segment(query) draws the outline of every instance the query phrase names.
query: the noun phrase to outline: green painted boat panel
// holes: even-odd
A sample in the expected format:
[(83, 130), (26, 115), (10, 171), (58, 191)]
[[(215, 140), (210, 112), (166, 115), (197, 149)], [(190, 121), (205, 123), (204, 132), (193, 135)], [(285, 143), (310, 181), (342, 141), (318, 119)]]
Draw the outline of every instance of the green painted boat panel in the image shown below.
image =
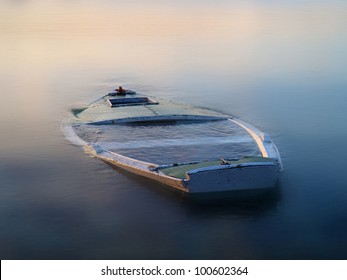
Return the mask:
[[(165, 167), (159, 167), (158, 170), (159, 170), (164, 174), (168, 176), (181, 179), (185, 179), (186, 175), (187, 172), (193, 170), (208, 167), (221, 165), (220, 164), (221, 161), (204, 161), (206, 162), (192, 163), (179, 165), (175, 166)], [(269, 158), (259, 157), (246, 157), (236, 160), (225, 160), (227, 164), (239, 164), (253, 162), (274, 162), (274, 160)]]

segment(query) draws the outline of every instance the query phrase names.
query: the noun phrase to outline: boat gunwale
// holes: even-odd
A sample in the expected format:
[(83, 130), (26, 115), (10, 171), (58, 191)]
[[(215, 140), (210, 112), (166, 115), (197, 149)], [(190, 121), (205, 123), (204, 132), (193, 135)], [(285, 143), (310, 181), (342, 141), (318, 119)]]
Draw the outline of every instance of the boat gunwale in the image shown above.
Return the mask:
[[(204, 122), (213, 121), (226, 120), (230, 117), (222, 116), (197, 115), (175, 115), (172, 114), (168, 115), (145, 116), (137, 117), (130, 117), (114, 119), (110, 119), (101, 121), (89, 122), (84, 123), (82, 124), (90, 125), (107, 125), (116, 124), (137, 123), (144, 123), (149, 122), (147, 123), (158, 121), (158, 122), (173, 121), (199, 121)], [(82, 123), (75, 123), (77, 124), (81, 124)]]

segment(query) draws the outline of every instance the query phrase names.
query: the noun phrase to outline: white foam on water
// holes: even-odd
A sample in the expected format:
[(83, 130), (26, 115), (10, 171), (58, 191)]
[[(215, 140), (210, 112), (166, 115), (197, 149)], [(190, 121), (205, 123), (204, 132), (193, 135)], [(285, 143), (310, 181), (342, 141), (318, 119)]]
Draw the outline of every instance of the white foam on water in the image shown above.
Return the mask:
[(85, 141), (78, 136), (75, 131), (71, 125), (63, 125), (62, 124), (61, 129), (66, 139), (73, 144), (79, 146), (83, 146), (88, 144), (89, 143)]

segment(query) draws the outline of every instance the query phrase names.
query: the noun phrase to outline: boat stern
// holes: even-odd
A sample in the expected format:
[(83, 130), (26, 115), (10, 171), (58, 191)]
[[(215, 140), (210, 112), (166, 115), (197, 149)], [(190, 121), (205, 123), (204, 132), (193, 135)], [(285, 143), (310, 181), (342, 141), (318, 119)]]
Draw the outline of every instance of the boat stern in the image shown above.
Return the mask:
[(213, 168), (198, 169), (187, 172), (186, 184), (189, 193), (220, 192), (233, 191), (252, 190), (269, 189), (275, 187), (278, 179), (278, 174), (280, 169), (279, 165), (274, 162), (254, 165), (251, 164), (243, 166), (228, 166), (223, 168), (223, 166), (217, 166)]

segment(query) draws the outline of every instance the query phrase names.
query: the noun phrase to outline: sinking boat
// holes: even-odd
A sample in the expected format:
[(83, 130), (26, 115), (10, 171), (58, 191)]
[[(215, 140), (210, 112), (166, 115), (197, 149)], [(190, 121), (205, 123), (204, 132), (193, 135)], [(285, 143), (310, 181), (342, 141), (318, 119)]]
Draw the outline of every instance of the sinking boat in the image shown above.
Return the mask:
[(270, 136), (251, 125), (239, 119), (212, 110), (174, 103), (169, 101), (138, 94), (132, 91), (126, 91), (120, 95), (113, 92), (106, 95), (86, 106), (73, 109), (70, 117), (63, 122), (65, 136), (73, 143), (83, 146), (84, 150), (91, 155), (113, 165), (144, 177), (152, 179), (183, 192), (195, 194), (221, 192), (270, 189), (275, 187), (279, 174), (283, 169), (280, 155), (276, 146)]

